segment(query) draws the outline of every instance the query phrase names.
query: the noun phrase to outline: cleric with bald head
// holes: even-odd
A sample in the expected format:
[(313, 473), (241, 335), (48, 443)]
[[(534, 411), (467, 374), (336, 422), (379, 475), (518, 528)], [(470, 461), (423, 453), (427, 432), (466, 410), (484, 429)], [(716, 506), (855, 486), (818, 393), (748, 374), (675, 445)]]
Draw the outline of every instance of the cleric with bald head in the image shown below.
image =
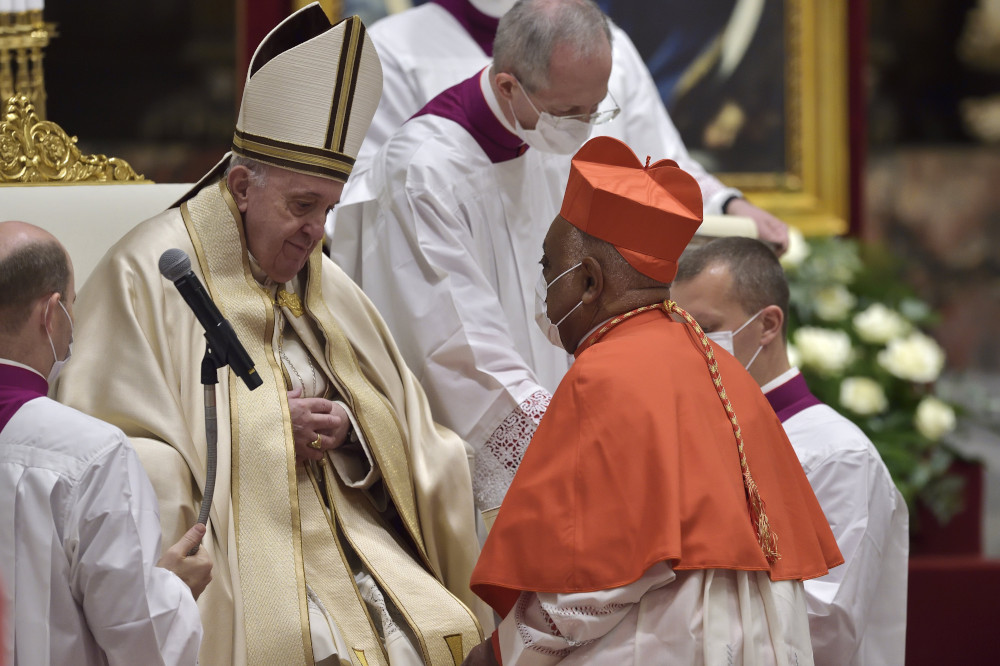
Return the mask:
[(120, 429), (46, 398), (48, 388), (72, 353), (75, 293), (72, 266), (64, 247), (48, 232), (23, 222), (0, 222), (0, 581), (9, 618), (1, 627), (0, 664), (192, 664), (196, 661), (203, 632), (195, 600), (211, 579), (212, 563), (204, 549), (192, 556), (186, 555), (205, 535), (204, 525), (196, 525), (160, 559), (160, 530), (156, 495), (133, 449)]
[(673, 290), (674, 299), (694, 316), (706, 332), (750, 371), (778, 416), (830, 524), (846, 562), (826, 576), (805, 582), (814, 654), (819, 665), (903, 664), (905, 649), (908, 540), (908, 510), (873, 442), (853, 423), (813, 396), (802, 374), (788, 362), (786, 333), (789, 292), (786, 276), (773, 252), (757, 240), (742, 238), (721, 238), (683, 254)]
[(267, 35), (251, 61), (231, 151), (179, 205), (139, 225), (107, 254), (80, 296), (86, 309), (79, 328), (89, 334), (59, 390), (71, 403), (117, 423), (133, 438), (160, 496), (166, 533), (196, 511), (205, 481), (206, 451), (200, 369), (205, 343), (202, 328), (173, 285), (157, 273), (158, 259), (167, 249), (180, 248), (245, 347), (263, 384), (253, 392), (227, 371), (220, 376), (218, 408), (218, 470), (206, 546), (217, 553), (218, 577), (200, 604), (207, 624), (201, 664), (387, 663), (453, 665), (482, 635), (468, 581), (478, 548), (465, 444), (432, 421), (424, 394), (407, 369), (378, 313), (361, 291), (321, 251), (325, 215), (338, 202), (381, 92), (380, 61), (357, 16), (332, 25), (316, 2), (293, 14)]

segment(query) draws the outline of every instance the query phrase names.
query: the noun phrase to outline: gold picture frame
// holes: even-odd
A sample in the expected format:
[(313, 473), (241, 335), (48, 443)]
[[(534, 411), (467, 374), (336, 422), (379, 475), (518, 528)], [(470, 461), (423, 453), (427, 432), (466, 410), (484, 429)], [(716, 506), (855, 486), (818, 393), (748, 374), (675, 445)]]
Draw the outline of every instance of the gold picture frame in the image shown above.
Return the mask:
[(728, 185), (741, 189), (749, 200), (809, 234), (838, 234), (847, 231), (849, 211), (849, 170), (847, 83), (847, 1), (828, 0), (718, 0), (704, 6), (684, 0), (598, 0), (614, 21), (628, 33), (647, 62), (668, 110), (691, 155)]
[(770, 175), (770, 180), (755, 180), (759, 174), (720, 174), (722, 180), (744, 190), (749, 200), (798, 228), (807, 235), (842, 234), (848, 230), (849, 202), (849, 122), (847, 92), (847, 19), (848, 3), (838, 0), (785, 0), (786, 22), (786, 169), (784, 173)]

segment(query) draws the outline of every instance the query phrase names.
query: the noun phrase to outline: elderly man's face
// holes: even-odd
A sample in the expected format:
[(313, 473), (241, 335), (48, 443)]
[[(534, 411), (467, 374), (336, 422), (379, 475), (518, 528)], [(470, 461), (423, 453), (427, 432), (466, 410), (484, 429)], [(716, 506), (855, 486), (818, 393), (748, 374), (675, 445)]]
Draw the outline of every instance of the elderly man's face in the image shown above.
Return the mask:
[[(743, 306), (733, 295), (731, 273), (725, 265), (716, 263), (709, 265), (700, 273), (692, 279), (682, 282), (675, 282), (671, 288), (671, 298), (682, 308), (693, 316), (706, 333), (721, 331), (736, 331), (748, 321), (755, 313), (746, 311)], [(760, 343), (760, 328), (752, 324), (737, 334), (733, 338), (734, 356), (744, 364), (750, 360)]]
[(534, 129), (539, 118), (538, 111), (544, 111), (559, 117), (595, 113), (607, 95), (612, 63), (611, 46), (606, 42), (589, 57), (581, 57), (565, 45), (557, 45), (553, 50), (549, 66), (549, 86), (529, 93), (519, 86), (514, 86), (511, 92), (512, 108), (521, 126), (527, 129)]
[(326, 215), (339, 201), (344, 187), (343, 183), (320, 177), (302, 174), (279, 168), (269, 168), (265, 184), (258, 186), (249, 182), (249, 173), (230, 175), (230, 189), (243, 216), (248, 247), (250, 252), (270, 279), (280, 284), (289, 281), (303, 268), (312, 252), (323, 237)]

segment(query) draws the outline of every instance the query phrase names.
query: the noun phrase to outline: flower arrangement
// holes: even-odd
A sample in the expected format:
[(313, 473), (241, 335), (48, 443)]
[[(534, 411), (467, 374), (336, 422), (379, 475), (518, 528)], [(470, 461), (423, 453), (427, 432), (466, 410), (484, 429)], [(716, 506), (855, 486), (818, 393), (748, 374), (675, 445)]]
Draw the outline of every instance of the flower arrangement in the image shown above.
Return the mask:
[(793, 230), (791, 246), (782, 260), (790, 283), (789, 354), (792, 363), (799, 366), (815, 396), (855, 422), (875, 444), (914, 516), (916, 499), (920, 499), (943, 524), (961, 508), (962, 479), (948, 473), (955, 455), (942, 438), (956, 427), (956, 408), (936, 395), (934, 385), (945, 365), (944, 351), (922, 329), (935, 322), (935, 313), (899, 278), (901, 267), (896, 259), (880, 247), (850, 239), (827, 237), (806, 240)]

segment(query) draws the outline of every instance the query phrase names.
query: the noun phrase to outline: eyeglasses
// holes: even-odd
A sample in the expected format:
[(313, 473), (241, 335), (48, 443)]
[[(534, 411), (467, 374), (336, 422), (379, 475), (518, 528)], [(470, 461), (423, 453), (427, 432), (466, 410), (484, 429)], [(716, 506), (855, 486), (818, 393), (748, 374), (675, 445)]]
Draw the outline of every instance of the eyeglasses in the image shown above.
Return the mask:
[(592, 113), (558, 116), (545, 111), (540, 111), (532, 101), (531, 97), (517, 78), (514, 77), (532, 108), (540, 117), (543, 113), (552, 119), (551, 125), (558, 127), (562, 122), (571, 120), (593, 125), (599, 125), (609, 122), (618, 116), (621, 110), (610, 90), (608, 90), (606, 98), (600, 104), (607, 107), (610, 101), (610, 107), (598, 110)]

